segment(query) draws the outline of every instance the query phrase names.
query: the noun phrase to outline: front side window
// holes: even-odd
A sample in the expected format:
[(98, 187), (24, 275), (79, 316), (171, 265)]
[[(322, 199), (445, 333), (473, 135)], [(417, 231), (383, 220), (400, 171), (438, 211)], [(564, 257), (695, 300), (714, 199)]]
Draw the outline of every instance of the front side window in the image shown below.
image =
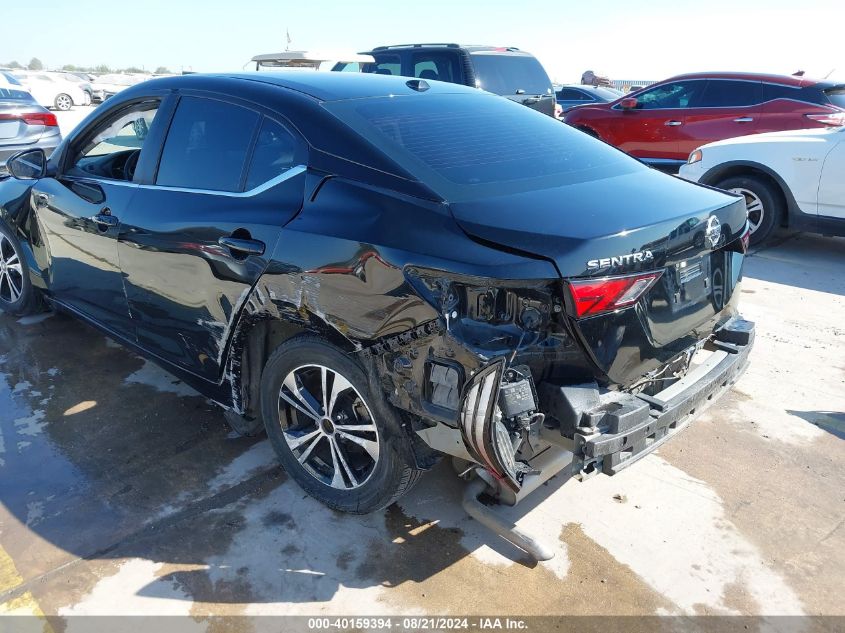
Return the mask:
[(697, 107), (741, 107), (759, 104), (762, 99), (762, 86), (761, 82), (724, 80), (709, 80)]
[(107, 179), (132, 181), (134, 175), (134, 171), (159, 107), (159, 102), (155, 100), (135, 104), (115, 114), (83, 136), (80, 143), (73, 148), (68, 175), (87, 176), (94, 176)]
[(237, 192), (242, 190), (245, 163), (260, 117), (256, 112), (239, 106), (211, 99), (186, 96), (181, 98), (170, 126), (160, 162), (156, 181), (158, 185), (217, 191)]
[(699, 80), (675, 82), (659, 86), (646, 91), (637, 96), (637, 109), (645, 110), (662, 109), (678, 109), (692, 107), (696, 99), (702, 92), (707, 82)]

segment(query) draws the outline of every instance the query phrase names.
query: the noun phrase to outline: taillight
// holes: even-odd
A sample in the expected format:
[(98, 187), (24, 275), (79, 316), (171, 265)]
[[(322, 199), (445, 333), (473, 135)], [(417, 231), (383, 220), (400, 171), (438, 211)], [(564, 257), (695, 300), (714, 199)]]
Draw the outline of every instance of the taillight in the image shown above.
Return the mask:
[(22, 120), (29, 125), (41, 125), (49, 127), (58, 127), (57, 117), (52, 113), (45, 112), (43, 113), (37, 112), (35, 113), (25, 113), (20, 116)]
[(612, 311), (633, 305), (647, 292), (662, 275), (662, 271), (615, 277), (609, 277), (590, 279), (571, 279), (568, 283), (572, 297), (576, 317), (580, 318)]
[(845, 112), (828, 112), (830, 113), (818, 114), (805, 114), (805, 117), (816, 122), (826, 125), (838, 127), (841, 126), (845, 126)]
[(0, 113), (0, 120), (19, 120), (29, 125), (41, 125), (49, 127), (58, 127), (57, 117), (53, 114), (48, 112), (20, 113), (14, 112), (12, 113)]

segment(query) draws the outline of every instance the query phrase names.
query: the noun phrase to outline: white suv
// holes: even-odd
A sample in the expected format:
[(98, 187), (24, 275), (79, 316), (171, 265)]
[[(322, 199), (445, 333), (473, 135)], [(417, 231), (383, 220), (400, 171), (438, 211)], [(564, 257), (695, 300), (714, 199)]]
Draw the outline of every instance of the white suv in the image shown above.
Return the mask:
[(733, 138), (704, 145), (691, 153), (687, 163), (681, 167), (679, 175), (685, 179), (713, 186), (743, 195), (746, 199), (751, 229), (751, 245), (760, 244), (779, 226), (832, 235), (845, 235), (845, 126), (844, 118), (839, 127), (770, 133)]

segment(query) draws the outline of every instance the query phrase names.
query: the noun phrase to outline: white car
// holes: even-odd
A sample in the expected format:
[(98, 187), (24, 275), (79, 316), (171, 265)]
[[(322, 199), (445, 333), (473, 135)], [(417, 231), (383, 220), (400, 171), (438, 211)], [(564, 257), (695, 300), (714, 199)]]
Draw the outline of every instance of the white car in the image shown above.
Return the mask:
[(769, 133), (733, 138), (704, 145), (691, 153), (687, 163), (681, 167), (679, 175), (685, 179), (717, 187), (745, 196), (748, 211), (752, 245), (761, 244), (778, 226), (830, 235), (845, 235), (845, 123), (845, 117), (839, 127)]
[(60, 73), (56, 73), (45, 71), (14, 71), (14, 76), (28, 89), (42, 107), (52, 108), (63, 111), (69, 110), (74, 106), (90, 105), (90, 96), (81, 88), (80, 84), (69, 80)]

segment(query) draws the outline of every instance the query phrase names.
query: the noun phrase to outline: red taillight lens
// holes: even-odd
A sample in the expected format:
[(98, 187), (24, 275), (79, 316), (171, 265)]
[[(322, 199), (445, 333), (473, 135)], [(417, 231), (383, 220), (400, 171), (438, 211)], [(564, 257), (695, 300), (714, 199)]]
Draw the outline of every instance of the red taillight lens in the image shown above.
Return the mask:
[(806, 114), (805, 117), (816, 122), (826, 125), (839, 127), (840, 126), (845, 126), (845, 112), (829, 112), (831, 113), (817, 114)]
[(41, 125), (51, 127), (57, 127), (58, 123), (55, 115), (48, 112), (20, 113), (14, 112), (12, 113), (0, 113), (0, 120), (19, 120), (24, 122), (29, 125)]
[(57, 117), (52, 113), (37, 113), (26, 113), (21, 115), (22, 120), (29, 125), (43, 125), (49, 127), (58, 127)]
[(593, 279), (572, 279), (568, 283), (573, 300), (576, 318), (595, 315), (631, 306), (639, 300), (654, 284), (662, 276), (662, 271), (616, 277), (609, 277)]

